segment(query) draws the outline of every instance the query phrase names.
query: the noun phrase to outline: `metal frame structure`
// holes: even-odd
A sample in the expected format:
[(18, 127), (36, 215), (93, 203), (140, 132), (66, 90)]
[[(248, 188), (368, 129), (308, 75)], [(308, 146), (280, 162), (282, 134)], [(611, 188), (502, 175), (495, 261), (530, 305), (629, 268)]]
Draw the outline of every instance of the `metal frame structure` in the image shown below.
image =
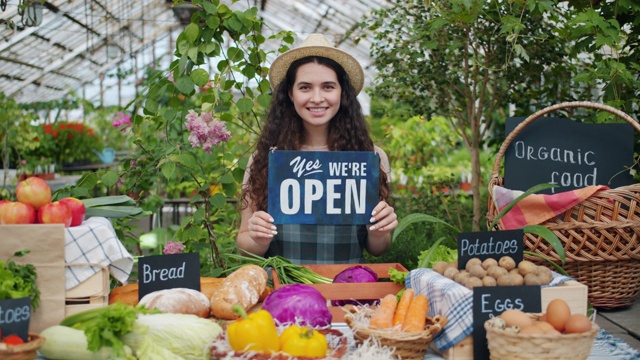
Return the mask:
[[(174, 14), (173, 3), (169, 0), (1, 0), (4, 10), (0, 9), (0, 91), (20, 103), (60, 100), (72, 91), (93, 102), (105, 102), (109, 105), (122, 105), (132, 99), (137, 80), (144, 68), (158, 62), (158, 58), (172, 53), (174, 46), (173, 42), (183, 27)], [(272, 31), (293, 30), (302, 39), (311, 33), (319, 32), (334, 40), (337, 46), (352, 53), (362, 63), (366, 73), (365, 83), (371, 82), (369, 51), (369, 44), (365, 39), (357, 44), (346, 35), (372, 10), (386, 5), (387, 0), (247, 0), (234, 3), (222, 0), (229, 7), (239, 9), (255, 5), (259, 10), (259, 15)], [(18, 5), (30, 1), (38, 1), (44, 5), (42, 22), (35, 26), (23, 26)], [(105, 93), (117, 88), (117, 94), (112, 93), (104, 99)]]

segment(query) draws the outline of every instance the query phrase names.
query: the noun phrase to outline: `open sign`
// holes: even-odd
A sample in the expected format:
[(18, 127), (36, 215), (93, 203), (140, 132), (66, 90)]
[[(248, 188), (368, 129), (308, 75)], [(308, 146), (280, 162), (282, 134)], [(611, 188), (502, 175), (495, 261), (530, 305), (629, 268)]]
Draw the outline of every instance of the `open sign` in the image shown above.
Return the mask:
[(379, 178), (380, 160), (378, 155), (373, 152), (338, 152), (292, 151), (276, 150), (269, 153), (268, 185), (269, 189), (268, 211), (277, 224), (368, 224), (373, 209), (379, 200)]

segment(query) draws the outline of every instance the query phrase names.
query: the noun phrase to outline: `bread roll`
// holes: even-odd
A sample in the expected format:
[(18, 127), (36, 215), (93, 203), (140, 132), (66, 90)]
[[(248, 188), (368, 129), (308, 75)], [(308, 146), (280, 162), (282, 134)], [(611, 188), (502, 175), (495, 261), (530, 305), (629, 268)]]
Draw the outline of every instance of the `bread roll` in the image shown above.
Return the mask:
[(138, 283), (132, 283), (125, 285), (112, 289), (109, 295), (109, 305), (118, 302), (130, 305), (136, 306), (139, 300)]
[(268, 277), (266, 271), (262, 268), (256, 265), (245, 265), (232, 273), (221, 282), (211, 299), (211, 313), (216, 317), (221, 319), (232, 320), (239, 318), (231, 309), (234, 304), (240, 304), (246, 311), (258, 303), (261, 295), (266, 289)]
[(202, 293), (196, 290), (185, 288), (174, 288), (155, 291), (145, 295), (138, 304), (143, 305), (150, 309), (156, 309), (166, 313), (185, 314), (189, 314), (196, 315), (203, 318), (208, 318), (210, 314), (210, 300)]

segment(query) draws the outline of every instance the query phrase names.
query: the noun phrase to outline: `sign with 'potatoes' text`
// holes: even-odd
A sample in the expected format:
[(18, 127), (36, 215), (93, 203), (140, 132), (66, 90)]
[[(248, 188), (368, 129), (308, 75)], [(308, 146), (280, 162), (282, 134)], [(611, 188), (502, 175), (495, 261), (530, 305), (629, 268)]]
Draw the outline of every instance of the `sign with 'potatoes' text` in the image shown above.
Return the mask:
[(492, 258), (497, 261), (504, 256), (508, 256), (512, 258), (516, 264), (523, 260), (523, 245), (524, 231), (521, 229), (513, 230), (474, 232), (463, 232), (459, 233), (457, 238), (458, 244), (458, 269), (464, 269), (468, 261), (473, 258), (477, 258), (483, 261), (488, 258)]
[(378, 155), (373, 152), (311, 151), (296, 151), (274, 150), (269, 153), (268, 185), (269, 189), (268, 211), (276, 224), (333, 224), (337, 225), (356, 224), (369, 224), (372, 210), (379, 201), (379, 180), (380, 160)]
[(0, 300), (0, 338), (13, 334), (19, 336), (24, 342), (28, 342), (28, 334), (31, 315), (31, 300), (28, 296), (21, 298)]
[(200, 291), (200, 261), (198, 252), (189, 253), (139, 257), (138, 264), (139, 300), (149, 293), (160, 290), (175, 288), (186, 288)]

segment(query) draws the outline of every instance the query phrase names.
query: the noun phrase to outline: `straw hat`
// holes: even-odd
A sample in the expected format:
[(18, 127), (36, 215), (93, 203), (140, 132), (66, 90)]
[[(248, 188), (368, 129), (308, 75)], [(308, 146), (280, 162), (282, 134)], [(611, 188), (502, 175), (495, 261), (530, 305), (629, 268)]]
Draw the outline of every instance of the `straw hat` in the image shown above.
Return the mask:
[(272, 64), (269, 71), (269, 78), (273, 89), (276, 89), (285, 77), (288, 69), (293, 62), (304, 57), (311, 56), (318, 56), (328, 58), (333, 60), (340, 64), (348, 74), (350, 81), (358, 94), (361, 91), (364, 83), (364, 72), (359, 62), (351, 55), (343, 51), (332, 46), (322, 34), (311, 34), (301, 43), (299, 47), (292, 49), (280, 55)]

